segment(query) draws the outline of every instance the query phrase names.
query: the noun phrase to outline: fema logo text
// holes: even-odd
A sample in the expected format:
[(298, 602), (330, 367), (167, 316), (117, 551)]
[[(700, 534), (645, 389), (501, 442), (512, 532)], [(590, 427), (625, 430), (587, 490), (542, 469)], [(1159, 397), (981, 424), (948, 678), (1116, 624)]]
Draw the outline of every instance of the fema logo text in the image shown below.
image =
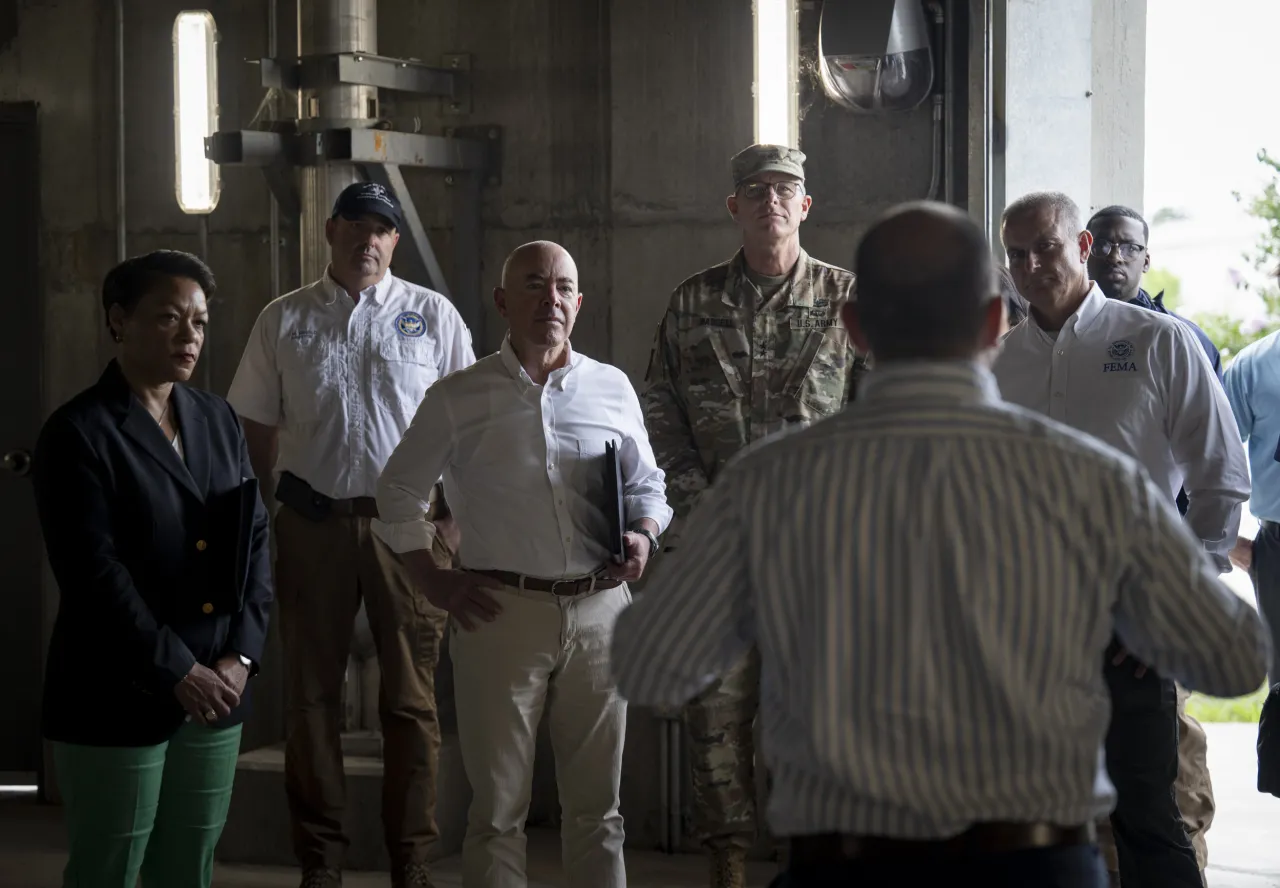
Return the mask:
[(1133, 344), (1128, 340), (1116, 340), (1107, 349), (1108, 355), (1114, 360), (1103, 364), (1103, 372), (1137, 372), (1137, 364), (1130, 360), (1134, 352)]

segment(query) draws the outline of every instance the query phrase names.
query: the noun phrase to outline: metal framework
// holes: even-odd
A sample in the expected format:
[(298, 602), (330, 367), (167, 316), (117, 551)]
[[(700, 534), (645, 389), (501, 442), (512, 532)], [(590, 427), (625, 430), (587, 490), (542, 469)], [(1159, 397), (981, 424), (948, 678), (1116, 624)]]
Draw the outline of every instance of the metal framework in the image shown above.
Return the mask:
[[(216, 164), (260, 167), (283, 215), (298, 220), (304, 205), (296, 173), (300, 169), (334, 163), (354, 165), (364, 179), (391, 187), (401, 202), (405, 221), (398, 265), (404, 276), (440, 292), (452, 299), (476, 338), (483, 333), (479, 288), (481, 238), (479, 202), (483, 186), (500, 184), (502, 130), (498, 126), (451, 127), (443, 137), (374, 127), (333, 126), (343, 120), (276, 121), (276, 129), (219, 131), (206, 140), (206, 156)], [(446, 68), (359, 52), (338, 52), (287, 59), (262, 59), (260, 64), (263, 87), (291, 90), (320, 90), (337, 86), (365, 86), (441, 97), (448, 113), (465, 113), (470, 107), (469, 56), (445, 56)], [(403, 177), (402, 166), (444, 171), (454, 192), (454, 288), (449, 286)]]

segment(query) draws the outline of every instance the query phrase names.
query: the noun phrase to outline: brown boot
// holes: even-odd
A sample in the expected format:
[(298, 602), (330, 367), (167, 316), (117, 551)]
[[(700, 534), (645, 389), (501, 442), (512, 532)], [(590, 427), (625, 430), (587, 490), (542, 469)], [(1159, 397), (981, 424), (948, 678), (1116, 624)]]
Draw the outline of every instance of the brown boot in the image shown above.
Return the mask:
[(431, 880), (428, 865), (424, 863), (409, 863), (395, 874), (392, 881), (393, 888), (434, 888), (434, 884)]
[(304, 871), (299, 888), (341, 888), (342, 882), (341, 871), (331, 868), (312, 868)]
[(746, 856), (745, 849), (737, 847), (713, 848), (711, 859), (710, 874), (710, 888), (746, 888), (746, 877), (745, 870)]

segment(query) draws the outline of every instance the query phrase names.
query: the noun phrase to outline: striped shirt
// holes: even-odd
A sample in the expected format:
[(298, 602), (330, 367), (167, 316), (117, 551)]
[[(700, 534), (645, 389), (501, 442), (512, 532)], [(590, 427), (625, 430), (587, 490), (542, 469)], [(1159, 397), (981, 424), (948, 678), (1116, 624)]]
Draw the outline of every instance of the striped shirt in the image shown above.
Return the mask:
[(758, 644), (761, 653), (763, 750), (774, 780), (767, 817), (777, 836), (828, 832), (938, 839), (990, 820), (1082, 824), (1110, 811), (1114, 797), (1100, 751), (1109, 716), (1109, 698), (1102, 675), (1103, 654), (1114, 631), (1138, 658), (1193, 688), (1222, 696), (1251, 692), (1263, 681), (1267, 644), (1256, 612), (1228, 590), (1161, 490), (1134, 461), (1067, 427), (1002, 402), (990, 372), (975, 365), (939, 363), (880, 368), (865, 379), (857, 402), (835, 417), (758, 447), (726, 470), (693, 510), (684, 546), (660, 566), (648, 589), (618, 620), (612, 653), (619, 689), (633, 704), (674, 706), (691, 698)]

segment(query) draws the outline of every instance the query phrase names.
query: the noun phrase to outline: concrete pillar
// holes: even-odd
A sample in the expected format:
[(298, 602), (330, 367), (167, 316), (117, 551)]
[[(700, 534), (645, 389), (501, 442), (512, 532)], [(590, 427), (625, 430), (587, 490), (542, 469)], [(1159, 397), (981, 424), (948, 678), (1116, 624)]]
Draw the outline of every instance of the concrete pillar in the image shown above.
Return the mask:
[(1146, 0), (1007, 0), (1004, 35), (1003, 160), (1003, 192), (1005, 203), (1034, 190), (1060, 190), (1074, 198), (1086, 215), (1094, 208), (1117, 202), (1141, 208), (1143, 183)]

